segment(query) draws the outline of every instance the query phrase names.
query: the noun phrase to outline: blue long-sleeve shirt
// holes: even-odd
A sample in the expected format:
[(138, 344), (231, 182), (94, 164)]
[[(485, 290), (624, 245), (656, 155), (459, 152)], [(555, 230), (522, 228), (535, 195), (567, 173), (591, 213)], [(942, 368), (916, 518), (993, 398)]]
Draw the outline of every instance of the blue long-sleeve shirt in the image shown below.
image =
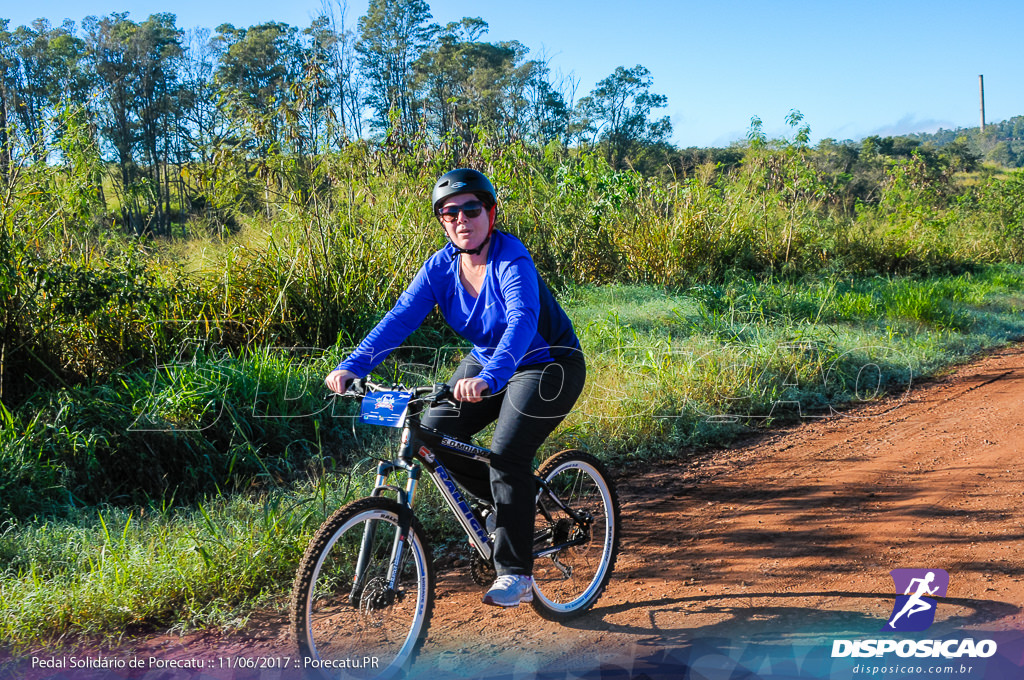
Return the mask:
[(375, 368), (417, 328), (436, 305), (448, 323), (460, 336), (474, 344), (472, 355), (484, 366), (478, 377), (486, 382), (492, 393), (502, 390), (517, 368), (526, 365), (546, 363), (581, 348), (571, 323), (540, 277), (526, 247), (514, 236), (496, 230), (492, 235), (485, 276), (477, 298), (470, 295), (461, 282), (459, 274), (460, 258), (454, 256), (454, 246), (448, 244), (429, 258), (393, 307), (350, 355), (338, 367), (363, 377)]

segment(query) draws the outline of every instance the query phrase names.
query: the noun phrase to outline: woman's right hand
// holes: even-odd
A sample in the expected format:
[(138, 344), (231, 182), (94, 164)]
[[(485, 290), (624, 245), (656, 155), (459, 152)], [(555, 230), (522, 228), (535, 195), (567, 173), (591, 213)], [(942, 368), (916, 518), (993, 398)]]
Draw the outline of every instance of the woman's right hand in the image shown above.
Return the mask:
[(330, 390), (336, 393), (344, 393), (352, 380), (358, 379), (357, 375), (350, 371), (342, 369), (336, 369), (329, 374), (325, 379), (325, 383)]

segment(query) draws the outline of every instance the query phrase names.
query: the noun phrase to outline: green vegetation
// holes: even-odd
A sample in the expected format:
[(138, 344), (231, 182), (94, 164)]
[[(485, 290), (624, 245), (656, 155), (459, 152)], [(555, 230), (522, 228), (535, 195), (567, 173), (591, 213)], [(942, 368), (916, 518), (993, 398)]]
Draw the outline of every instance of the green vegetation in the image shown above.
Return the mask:
[[(421, 196), (445, 164), (443, 151), (409, 156), (361, 141), (322, 159), (316, 197), (300, 204), (272, 195), (238, 216), (234, 231), (142, 240), (97, 227), (73, 190), (90, 176), (88, 157), (25, 167), (3, 212), (0, 308), (4, 317), (0, 489), (3, 637), (16, 645), (137, 628), (230, 625), (255, 607), (279, 604), (306, 539), (328, 511), (369, 485), (367, 457), (386, 455), (389, 435), (351, 427), (351, 418), (320, 400), (321, 377), (391, 304), (424, 257), (442, 242)], [(579, 445), (620, 464), (687, 455), (696, 447), (723, 444), (752, 429), (830, 414), (837, 408), (905, 390), (914, 378), (1021, 335), (1024, 180), (1018, 175), (958, 175), (955, 159), (938, 154), (900, 157), (865, 151), (849, 166), (834, 145), (806, 146), (795, 114), (793, 140), (761, 140), (758, 125), (730, 167), (702, 165), (690, 176), (668, 181), (612, 168), (601, 154), (548, 146), (478, 144), (471, 159), (500, 186), (503, 226), (526, 241), (547, 279), (559, 290), (584, 342), (590, 368), (587, 393), (544, 452)], [(384, 371), (418, 381), (446, 375), (462, 343), (433, 318)], [(452, 528), (427, 495), (425, 512), (436, 540), (451, 541)]]
[[(297, 561), (314, 528), (337, 506), (368, 491), (372, 458), (390, 451), (388, 436), (361, 427), (353, 439), (349, 418), (326, 410), (314, 387), (329, 362), (268, 352), (255, 358), (197, 357), (158, 374), (135, 376), (143, 391), (129, 380), (57, 393), (29, 422), (19, 419), (4, 429), (6, 525), (0, 540), (0, 557), (8, 566), (0, 582), (2, 638), (19, 645), (70, 634), (106, 635), (151, 627), (238, 626), (255, 607), (282, 607)], [(566, 445), (582, 446), (618, 462), (685, 455), (694, 446), (724, 443), (754, 427), (829, 415), (837, 408), (907, 389), (910, 378), (941, 368), (1024, 332), (1024, 267), (990, 267), (975, 273), (926, 280), (882, 277), (816, 282), (735, 280), (678, 291), (631, 284), (567, 289), (567, 307), (581, 333), (590, 363), (589, 387), (575, 413), (545, 449), (548, 453)], [(182, 473), (173, 498), (132, 504), (144, 483), (152, 494), (155, 471), (172, 471), (171, 459)], [(435, 540), (450, 541), (455, 529), (432, 492), (421, 498), (422, 513)], [(190, 419), (171, 431), (132, 432), (132, 427), (170, 425), (175, 411)], [(65, 503), (69, 492), (107, 497), (99, 505)], [(420, 355), (418, 365), (405, 364), (406, 375), (425, 375), (437, 364)], [(229, 487), (246, 493), (219, 494)], [(21, 500), (8, 494), (24, 488)]]
[(927, 133), (907, 135), (904, 142), (907, 146), (920, 145), (927, 149), (937, 150), (955, 145), (984, 160), (1009, 168), (1018, 168), (1024, 166), (1024, 116), (1015, 116), (1007, 120), (986, 124), (983, 131), (980, 127), (949, 130), (941, 129), (934, 133)]
[[(542, 453), (577, 445), (621, 466), (680, 457), (774, 424), (815, 417), (912, 388), (915, 380), (1024, 334), (1024, 174), (983, 165), (971, 145), (886, 138), (809, 146), (810, 130), (796, 110), (789, 114), (790, 138), (768, 140), (755, 117), (746, 142), (726, 149), (676, 150), (667, 145), (667, 121), (650, 118), (664, 103), (643, 66), (618, 69), (573, 108), (519, 43), (484, 43), (482, 19), (433, 27), (425, 2), (372, 2), (356, 34), (339, 32), (329, 15), (302, 31), (282, 24), (218, 28), (215, 35), (185, 37), (167, 14), (136, 24), (121, 14), (88, 21), (82, 37), (71, 26), (0, 29), (0, 188), (0, 629), (0, 642), (21, 647), (83, 635), (107, 636), (145, 628), (240, 624), (254, 607), (279, 605), (303, 547), (319, 522), (338, 505), (365, 492), (373, 459), (389, 454), (394, 434), (353, 427), (353, 405), (323, 402), (321, 378), (390, 306), (424, 259), (444, 242), (424, 198), (436, 177), (456, 164), (483, 169), (500, 189), (500, 226), (523, 239), (576, 325), (588, 357), (589, 380), (582, 400)], [(384, 376), (418, 383), (446, 376), (464, 348), (440, 319), (432, 317), (382, 369)], [(431, 492), (424, 492), (424, 519), (435, 541), (459, 543)], [(416, 47), (401, 62), (390, 59), (405, 39)], [(362, 123), (382, 136), (364, 139)]]

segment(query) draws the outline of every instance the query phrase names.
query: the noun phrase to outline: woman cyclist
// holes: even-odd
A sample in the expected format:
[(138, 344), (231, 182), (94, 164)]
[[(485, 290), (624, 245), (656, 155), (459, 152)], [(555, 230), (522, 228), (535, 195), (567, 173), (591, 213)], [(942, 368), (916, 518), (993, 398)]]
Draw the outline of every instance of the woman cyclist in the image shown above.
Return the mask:
[(364, 377), (421, 324), (435, 305), (453, 329), (474, 345), (448, 382), (460, 407), (430, 409), (421, 424), (467, 439), (495, 421), (491, 447), (493, 455), (489, 472), (485, 464), (445, 455), (442, 462), (468, 491), (490, 503), (495, 510), (494, 556), (497, 578), (482, 600), (485, 604), (508, 607), (532, 601), (532, 564), (534, 508), (536, 493), (531, 464), (540, 445), (569, 412), (583, 389), (586, 365), (573, 326), (539, 275), (526, 247), (514, 236), (494, 229), (497, 197), (489, 178), (474, 169), (459, 169), (446, 173), (435, 184), (432, 194), (433, 210), (450, 242), (428, 259), (394, 306), (358, 346), (324, 381), (331, 390), (342, 393), (352, 379)]

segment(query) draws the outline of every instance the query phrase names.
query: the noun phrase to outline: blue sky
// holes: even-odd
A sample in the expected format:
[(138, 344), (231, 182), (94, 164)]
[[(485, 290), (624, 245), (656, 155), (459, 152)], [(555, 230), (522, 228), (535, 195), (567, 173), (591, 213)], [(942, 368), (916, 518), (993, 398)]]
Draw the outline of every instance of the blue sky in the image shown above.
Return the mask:
[[(584, 95), (618, 66), (645, 65), (653, 75), (654, 91), (668, 96), (668, 106), (660, 114), (672, 117), (675, 143), (682, 146), (725, 145), (744, 136), (752, 116), (760, 116), (769, 134), (783, 134), (785, 116), (793, 108), (803, 113), (813, 138), (857, 139), (872, 134), (892, 134), (975, 126), (979, 123), (978, 74), (985, 74), (986, 118), (990, 123), (1024, 113), (1024, 53), (1020, 37), (1024, 19), (1024, 2), (1000, 0), (980, 5), (932, 0), (898, 0), (839, 3), (829, 0), (722, 0), (715, 2), (652, 0), (615, 1), (539, 0), (456, 2), (452, 0), (428, 0), (435, 20), (441, 24), (476, 15), (490, 24), (489, 41), (517, 39), (531, 49), (531, 56), (548, 56), (552, 70), (578, 80), (577, 98)], [(34, 3), (9, 3), (0, 13), (14, 27), (44, 16), (54, 22), (126, 10), (135, 21), (161, 11), (176, 13), (180, 28), (213, 27), (226, 22), (242, 27), (276, 19), (304, 28), (321, 9), (322, 0), (44, 0)], [(369, 0), (348, 0), (347, 23), (354, 27)]]

